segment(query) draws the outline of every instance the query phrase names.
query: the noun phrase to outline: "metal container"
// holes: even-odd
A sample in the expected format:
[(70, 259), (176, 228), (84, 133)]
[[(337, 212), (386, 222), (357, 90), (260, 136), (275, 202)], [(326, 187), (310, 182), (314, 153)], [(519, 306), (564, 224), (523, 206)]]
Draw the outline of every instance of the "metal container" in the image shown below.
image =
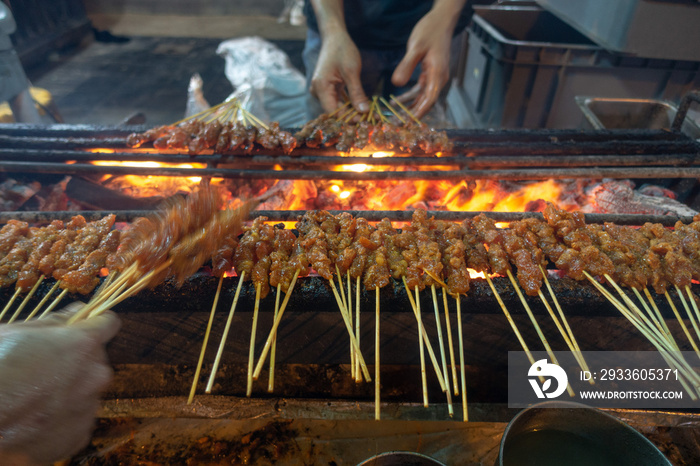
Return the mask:
[(418, 453), (403, 451), (396, 451), (392, 452), (387, 452), (369, 458), (358, 465), (359, 466), (445, 466), (444, 464), (432, 458)]
[(632, 54), (644, 57), (673, 60), (685, 60), (696, 61), (700, 60), (700, 49), (696, 46), (700, 39), (700, 3), (686, 0), (663, 1), (653, 0), (586, 0), (536, 0), (539, 4), (604, 48), (613, 51)]
[(551, 13), (535, 6), (475, 6), (475, 14), (468, 29), (469, 47), (462, 82), (453, 81), (448, 97), (448, 111), (456, 126), (486, 128), (578, 128), (581, 118), (574, 97), (589, 95), (614, 98), (655, 99), (677, 102), (689, 91), (700, 88), (700, 62), (655, 59), (611, 51), (604, 49)]
[[(663, 100), (647, 99), (624, 99), (577, 96), (575, 100), (585, 117), (586, 123), (595, 129), (670, 129), (678, 109), (674, 104)], [(687, 117), (681, 127), (681, 131), (693, 139), (700, 139), (700, 127)]]
[(622, 421), (600, 410), (576, 403), (566, 402), (545, 402), (526, 409), (517, 414), (506, 428), (501, 441), (497, 466), (560, 465), (565, 464), (569, 466), (587, 465), (606, 466), (672, 466), (667, 458), (644, 436)]

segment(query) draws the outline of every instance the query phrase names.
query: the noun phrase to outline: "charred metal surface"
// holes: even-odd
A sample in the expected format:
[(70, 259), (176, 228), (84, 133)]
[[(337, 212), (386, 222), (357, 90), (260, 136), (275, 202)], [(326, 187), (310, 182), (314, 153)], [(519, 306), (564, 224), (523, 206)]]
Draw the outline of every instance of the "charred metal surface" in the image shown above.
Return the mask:
[[(107, 215), (114, 214), (119, 222), (130, 222), (137, 218), (154, 213), (154, 210), (112, 210), (110, 211), (68, 211), (46, 212), (0, 212), (0, 224), (12, 219), (32, 223), (48, 223), (53, 220), (69, 220), (76, 215), (81, 215), (90, 221), (100, 219)], [(601, 223), (609, 222), (621, 225), (635, 225), (640, 226), (647, 222), (661, 224), (665, 226), (672, 226), (679, 221), (686, 224), (692, 222), (694, 218), (687, 216), (680, 217), (669, 215), (615, 214), (584, 214), (587, 223)], [(537, 212), (503, 212), (481, 211), (428, 211), (428, 216), (439, 220), (452, 221), (461, 221), (483, 214), (499, 222), (507, 222), (531, 218), (543, 219), (542, 214)], [(394, 221), (410, 221), (412, 217), (412, 211), (370, 211), (348, 210), (344, 211), (330, 210), (331, 215), (338, 215), (343, 212), (372, 221), (380, 221), (385, 218)], [(302, 210), (255, 210), (250, 215), (250, 219), (260, 216), (266, 217), (271, 221), (298, 221), (306, 211)]]
[[(542, 167), (638, 166), (689, 165), (698, 163), (698, 155), (694, 153), (673, 152), (636, 155), (604, 154), (600, 155), (569, 155), (561, 152), (555, 155), (515, 154), (511, 151), (502, 155), (475, 155), (467, 157), (460, 154), (442, 157), (428, 157), (395, 155), (391, 157), (342, 156), (334, 155), (295, 155), (255, 153), (235, 156), (211, 154), (198, 154), (194, 157), (185, 153), (174, 153), (115, 152), (109, 153), (74, 150), (55, 150), (53, 143), (50, 149), (29, 149), (22, 143), (16, 142), (17, 146), (25, 147), (0, 149), (0, 156), (6, 162), (12, 161), (37, 163), (113, 161), (140, 161), (147, 160), (163, 163), (189, 163), (194, 162), (208, 164), (213, 166), (226, 165), (241, 167), (260, 165), (292, 167), (312, 165), (317, 166), (335, 166), (360, 163), (372, 166), (455, 166), (471, 168)], [(0, 135), (0, 145), (4, 142)], [(108, 168), (101, 169), (108, 172)]]
[[(174, 283), (167, 281), (151, 290), (146, 290), (116, 306), (115, 311), (134, 312), (209, 312), (216, 290), (219, 279), (201, 272), (187, 279), (181, 288), (176, 287)], [(589, 282), (580, 282), (567, 278), (549, 279), (554, 293), (568, 314), (575, 316), (618, 316), (618, 311)], [(287, 312), (298, 313), (337, 312), (338, 306), (328, 281), (317, 276), (299, 278), (288, 303)], [(498, 314), (502, 312), (487, 282), (478, 278), (472, 280), (470, 292), (460, 300), (465, 312), (483, 314)], [(412, 313), (405, 288), (400, 281), (393, 280), (390, 284), (379, 291), (383, 311)], [(492, 281), (508, 309), (512, 314), (525, 314), (521, 302), (507, 278), (495, 277)], [(252, 309), (255, 303), (255, 287), (251, 281), (246, 281), (242, 285), (238, 305), (243, 309)], [(29, 314), (56, 282), (52, 279), (46, 279), (40, 286), (34, 296), (30, 298), (21, 316)], [(231, 303), (238, 284), (238, 277), (224, 278), (221, 294), (221, 301)], [(375, 290), (367, 290), (361, 285), (361, 306), (366, 309), (374, 309)], [(269, 294), (260, 303), (260, 312), (274, 312), (275, 289), (271, 289)], [(421, 306), (423, 310), (432, 310), (433, 304), (430, 289), (421, 292)], [(546, 309), (536, 297), (527, 297), (535, 314), (547, 315)], [(656, 296), (657, 303), (664, 314), (670, 318), (674, 316), (664, 296)], [(0, 302), (7, 303), (14, 293), (14, 287), (0, 289)], [(75, 300), (87, 301), (91, 296), (69, 295), (64, 298), (66, 303)], [(700, 295), (700, 285), (693, 285), (694, 292)], [(449, 302), (454, 303), (454, 298), (449, 297)], [(671, 296), (675, 296), (675, 292), (670, 292)]]
[(211, 177), (240, 180), (260, 179), (275, 180), (333, 180), (356, 181), (409, 180), (448, 180), (452, 181), (475, 180), (535, 180), (585, 178), (598, 179), (603, 178), (626, 179), (690, 178), (700, 178), (700, 167), (636, 167), (614, 168), (543, 168), (476, 170), (463, 169), (459, 170), (391, 171), (368, 171), (361, 173), (348, 171), (306, 170), (290, 170), (276, 171), (268, 169), (185, 168), (171, 167), (107, 167), (78, 163), (74, 164), (17, 162), (8, 161), (0, 164), (0, 172), (11, 173), (44, 173), (71, 175), (85, 175), (108, 174), (113, 175)]
[[(402, 156), (382, 158), (362, 157), (343, 157), (331, 149), (297, 149), (291, 157), (278, 151), (256, 150), (252, 153), (229, 156), (208, 153), (192, 157), (176, 150), (159, 153), (127, 152), (126, 137), (131, 131), (140, 131), (146, 128), (119, 129), (84, 126), (57, 125), (49, 127), (35, 127), (27, 125), (0, 125), (1, 164), (0, 172), (35, 174), (93, 175), (188, 176), (219, 177), (228, 179), (381, 181), (386, 180), (531, 180), (585, 178), (646, 179), (686, 179), (700, 178), (700, 143), (678, 133), (644, 130), (602, 131), (540, 130), (449, 130), (448, 134), (456, 149), (442, 157), (420, 156), (416, 157)], [(96, 166), (87, 162), (111, 159), (128, 161), (145, 159), (161, 162), (197, 162), (206, 164), (206, 168), (160, 167), (112, 167)], [(393, 167), (411, 165), (422, 170), (391, 170), (356, 172), (346, 170), (334, 171), (329, 168), (355, 163)], [(93, 153), (86, 150), (97, 148), (114, 149), (115, 154)], [(281, 165), (284, 170), (273, 170), (274, 165)]]

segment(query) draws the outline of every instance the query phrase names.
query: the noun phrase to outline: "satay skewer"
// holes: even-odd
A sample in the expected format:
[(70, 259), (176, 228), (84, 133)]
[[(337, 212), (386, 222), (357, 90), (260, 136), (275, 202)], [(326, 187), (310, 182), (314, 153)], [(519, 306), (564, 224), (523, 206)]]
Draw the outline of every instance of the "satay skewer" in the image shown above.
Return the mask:
[[(256, 293), (251, 331), (248, 366), (246, 396), (249, 397), (252, 395), (253, 381), (254, 363), (255, 343), (259, 310), (261, 289), (262, 283), (256, 283)], [(273, 339), (274, 341), (274, 335), (272, 335)]]
[(457, 308), (458, 334), (459, 343), (460, 365), (460, 370), (461, 392), (462, 397), (463, 419), (464, 422), (468, 422), (467, 392), (466, 387), (466, 371), (464, 357), (463, 329), (462, 324), (461, 300), (459, 295), (455, 295), (455, 299)]
[(455, 357), (451, 322), (449, 315), (449, 308), (446, 288), (442, 287), (443, 306), (444, 306), (449, 349), (453, 383), (454, 395), (459, 397), (459, 385), (457, 375), (457, 366)]
[[(276, 352), (276, 335), (275, 333), (270, 353), (269, 375), (268, 382), (268, 393), (272, 393), (274, 390), (274, 371)], [(273, 316), (273, 322), (279, 312), (280, 299), (281, 289), (281, 283), (278, 283), (276, 288), (275, 305)]]
[(209, 394), (213, 388), (214, 382), (223, 353), (223, 352), (237, 304), (239, 299), (240, 293), (245, 276), (245, 270), (242, 270), (240, 274), (233, 301), (231, 305), (226, 323), (220, 342), (215, 359), (205, 391), (205, 393)]
[(375, 387), (375, 420), (380, 420), (381, 415), (380, 414), (381, 409), (380, 398), (380, 390), (381, 386), (380, 381), (380, 290), (377, 285), (375, 288), (375, 375), (374, 379)]
[[(522, 293), (521, 289), (511, 271), (507, 269), (507, 274), (518, 296), (540, 339), (543, 344), (548, 355), (554, 364), (559, 364), (557, 359), (549, 343), (536, 320), (532, 311)], [(567, 383), (567, 393), (572, 397), (576, 396), (570, 384)]]
[(415, 287), (416, 316), (418, 324), (418, 334), (420, 356), (421, 378), (423, 400), (423, 404), (426, 409), (429, 405), (427, 385), (427, 377), (425, 364), (424, 343), (421, 334), (423, 329), (420, 305), (419, 288)]
[(54, 285), (49, 291), (42, 299), (32, 311), (25, 319), (25, 321), (31, 320), (39, 311), (43, 306), (50, 298), (60, 285), (60, 282), (57, 281)]
[(187, 402), (188, 405), (192, 403), (196, 390), (208, 342), (210, 335), (215, 313), (220, 295), (223, 281), (223, 275), (219, 278), (217, 289), (210, 313), (202, 345), (193, 380)]

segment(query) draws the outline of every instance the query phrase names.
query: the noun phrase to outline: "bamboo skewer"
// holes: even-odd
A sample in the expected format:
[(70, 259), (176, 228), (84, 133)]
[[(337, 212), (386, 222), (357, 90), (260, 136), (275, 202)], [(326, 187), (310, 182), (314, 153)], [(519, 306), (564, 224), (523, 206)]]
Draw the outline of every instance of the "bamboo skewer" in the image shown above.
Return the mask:
[(448, 345), (449, 349), (453, 383), (454, 395), (457, 396), (459, 395), (459, 387), (457, 373), (457, 368), (454, 350), (452, 331), (451, 324), (449, 316), (449, 310), (447, 294), (447, 289), (443, 287), (442, 290), (443, 304), (445, 312), (446, 325), (448, 338)]
[(23, 299), (18, 308), (9, 320), (8, 323), (11, 323), (15, 321), (21, 313), (31, 297), (33, 296), (40, 285), (44, 279), (44, 275), (41, 275), (35, 284), (28, 293)]
[[(516, 280), (511, 271), (507, 269), (507, 274), (519, 298), (525, 309), (527, 314), (531, 321), (539, 337), (543, 344), (548, 355), (554, 364), (559, 364), (555, 355), (535, 318), (533, 313), (524, 297)], [(570, 384), (567, 383), (567, 391), (571, 397), (576, 396)]]
[(419, 346), (421, 370), (421, 377), (423, 400), (424, 407), (428, 408), (427, 376), (425, 366), (425, 359), (423, 339), (421, 337), (423, 327), (422, 322), (420, 304), (419, 291), (418, 287), (415, 287), (415, 297), (417, 313), (416, 313), (418, 324), (419, 333), (418, 337), (419, 341)]
[(278, 314), (273, 323), (272, 329), (269, 334), (260, 357), (256, 366), (253, 376), (254, 380), (257, 380), (264, 364), (264, 363), (273, 341), (276, 337), (278, 327), (283, 315), (298, 277), (300, 270), (297, 268), (281, 306)]
[[(40, 315), (39, 319), (42, 319), (48, 315), (60, 302), (65, 296), (68, 292), (68, 289), (64, 289), (54, 300), (44, 312)], [(69, 319), (68, 324), (72, 323)]]
[(649, 319), (668, 341), (673, 344), (674, 348), (678, 349), (678, 348), (674, 340), (670, 337), (670, 333), (667, 333), (664, 327), (648, 304), (644, 299), (641, 294), (636, 288), (632, 287), (633, 292), (642, 306), (646, 312)]
[[(273, 341), (272, 346), (270, 352), (270, 365), (268, 383), (268, 392), (271, 393), (274, 391), (274, 371), (276, 352), (276, 332), (273, 337)], [(275, 305), (273, 317), (273, 323), (276, 318), (279, 311), (281, 288), (281, 283), (278, 283), (276, 288)]]
[(352, 324), (349, 320), (347, 311), (344, 307), (333, 280), (329, 281), (335, 298), (340, 308), (341, 314), (347, 330), (350, 336), (351, 342), (356, 352), (356, 357), (359, 358), (361, 369), (366, 381), (370, 383), (371, 378), (353, 331)]
[(25, 322), (33, 318), (43, 306), (50, 298), (59, 286), (61, 282), (56, 282), (50, 290), (42, 299), (39, 303), (25, 319)]
[[(360, 279), (359, 274), (357, 278), (357, 282), (355, 285), (355, 334), (357, 337), (357, 344), (360, 345)], [(362, 382), (362, 378), (360, 375), (360, 362), (355, 356), (355, 382), (359, 383)], [(350, 289), (350, 273), (348, 270), (348, 306), (352, 307), (350, 296), (351, 296)]]
[(385, 105), (387, 109), (389, 109), (394, 116), (404, 125), (406, 124), (406, 123), (405, 119), (400, 116), (393, 107), (384, 97), (380, 97), (379, 100)]
[[(575, 346), (570, 339), (568, 334), (562, 326), (546, 298), (541, 291), (538, 291), (538, 295), (551, 317), (574, 357), (582, 370), (589, 371), (581, 352)], [(588, 381), (592, 385), (595, 383), (592, 378)]]
[(215, 379), (222, 356), (234, 313), (237, 305), (240, 293), (245, 276), (245, 270), (243, 270), (240, 275), (233, 301), (231, 305), (226, 323), (217, 352), (215, 359), (205, 391), (205, 393), (211, 393)]
[[(428, 350), (428, 354), (429, 356), (442, 390), (446, 390), (444, 383), (444, 379), (437, 360), (434, 353), (427, 333), (422, 325), (422, 320), (419, 325), (419, 331), (421, 332), (423, 340)], [(417, 304), (415, 302), (404, 277), (402, 278), (408, 298), (417, 321), (419, 317)]]
[(461, 392), (462, 398), (463, 420), (464, 422), (468, 422), (467, 392), (466, 387), (466, 373), (464, 357), (463, 329), (462, 322), (461, 301), (459, 296), (455, 295), (457, 310), (458, 332), (460, 363), (460, 370)]
[[(339, 291), (341, 299), (343, 305), (347, 311), (350, 322), (352, 322), (353, 311), (351, 307), (348, 307), (348, 302), (345, 296), (345, 290), (344, 285), (340, 271), (337, 265), (335, 266), (339, 284)], [(349, 346), (350, 354), (350, 364), (351, 378), (356, 380), (355, 366), (355, 362), (356, 356), (352, 342), (351, 341)]]
[(447, 396), (448, 408), (449, 417), (453, 417), (454, 413), (451, 393), (449, 381), (449, 373), (447, 367), (447, 360), (444, 347), (444, 343), (441, 326), (442, 327), (437, 299), (436, 288), (434, 284), (431, 284), (431, 292), (433, 301), (439, 344), (441, 355), (442, 367), (445, 384), (445, 392)]
[(13, 295), (9, 301), (0, 313), (0, 321), (2, 321), (2, 319), (9, 310), (13, 304), (16, 299), (19, 295), (21, 291), (18, 287), (16, 289)]
[[(541, 290), (538, 293), (540, 300), (549, 314), (562, 337), (564, 338), (564, 341), (573, 355), (581, 369), (587, 371), (588, 369), (584, 360), (582, 361), (583, 357), (580, 351), (576, 349), (576, 348), (569, 338), (569, 334), (565, 331), (554, 312), (554, 311), (545, 297)], [(591, 377), (590, 384), (592, 385), (595, 383)]]
[[(650, 327), (647, 320), (647, 326), (627, 308), (621, 303), (607, 290), (591, 276), (588, 272), (584, 271), (586, 277), (608, 300), (654, 345), (671, 367), (676, 367), (683, 376), (687, 378), (697, 390), (700, 382), (700, 378), (682, 357), (679, 353), (674, 350), (670, 342), (667, 340), (651, 326)], [(692, 390), (688, 389), (684, 381), (679, 379), (693, 400), (697, 399)], [(609, 278), (605, 278), (613, 284), (616, 283)]]
[[(261, 288), (261, 283), (256, 283), (256, 293), (252, 325), (251, 330), (250, 344), (247, 379), (246, 397), (250, 397), (252, 394), (253, 380), (255, 344), (257, 325), (259, 309)], [(272, 335), (273, 341), (274, 339), (274, 335)]]
[(679, 347), (668, 327), (665, 320), (662, 315), (655, 301), (652, 297), (648, 289), (645, 287), (644, 291), (645, 295), (655, 314), (662, 326), (665, 334), (668, 340), (673, 346), (677, 350), (679, 350)]
[(192, 120), (208, 115), (217, 110), (224, 105), (234, 103), (234, 105), (238, 105), (237, 99), (229, 101), (225, 101), (191, 116), (182, 119), (175, 122), (170, 126), (176, 126), (187, 121)]
[(223, 281), (223, 274), (219, 280), (216, 293), (214, 299), (210, 313), (200, 354), (195, 371), (195, 373), (187, 402), (188, 405), (192, 403), (196, 390), (207, 346), (213, 322), (216, 309), (218, 302)]
[(693, 294), (689, 285), (686, 285), (685, 288), (692, 306), (698, 319), (699, 322), (700, 320), (700, 309), (698, 309), (698, 306), (696, 302), (694, 294)]
[(691, 345), (700, 359), (700, 350), (693, 339), (687, 327), (683, 321), (675, 305), (667, 292), (666, 291), (665, 296), (669, 304), (681, 327), (684, 333), (688, 339)]
[(419, 125), (422, 125), (422, 122), (404, 105), (393, 95), (390, 95), (391, 100), (395, 103), (412, 119)]
[(678, 286), (674, 286), (680, 299), (691, 323), (700, 342), (700, 330), (692, 312), (689, 306), (686, 301), (684, 296), (682, 292)]
[(514, 321), (511, 315), (507, 309), (500, 295), (496, 289), (493, 283), (488, 274), (484, 274), (485, 277), (494, 295), (506, 318), (514, 332), (520, 344), (527, 356), (532, 365), (536, 362), (523, 338)]
[[(579, 363), (583, 370), (590, 371), (590, 370), (584, 358), (580, 348), (566, 317), (549, 281), (546, 273), (540, 264), (539, 268), (543, 276), (544, 282), (555, 306), (558, 312), (560, 318), (568, 335), (569, 340), (575, 349), (574, 354), (578, 353), (580, 359)], [(591, 377), (590, 383), (594, 385), (594, 381)]]
[(443, 338), (441, 321), (439, 311), (439, 306), (438, 306), (436, 289), (434, 283), (431, 286), (431, 292), (432, 296), (437, 329), (438, 339), (438, 345), (440, 350), (442, 371), (445, 378), (445, 382), (446, 386), (445, 392), (450, 392), (445, 348), (444, 347), (444, 342)]
[(375, 386), (375, 420), (380, 420), (380, 411), (381, 407), (380, 402), (380, 327), (380, 291), (378, 285), (375, 289), (375, 376), (374, 380)]
[(90, 308), (90, 303), (77, 314), (72, 317), (68, 322), (69, 325), (86, 316), (91, 317), (96, 316), (120, 303), (124, 300), (134, 295), (146, 287), (149, 283), (153, 276), (157, 275), (172, 264), (172, 259), (169, 259), (137, 280), (137, 282), (126, 288), (129, 284), (128, 281), (121, 284), (116, 292), (98, 306), (93, 305)]

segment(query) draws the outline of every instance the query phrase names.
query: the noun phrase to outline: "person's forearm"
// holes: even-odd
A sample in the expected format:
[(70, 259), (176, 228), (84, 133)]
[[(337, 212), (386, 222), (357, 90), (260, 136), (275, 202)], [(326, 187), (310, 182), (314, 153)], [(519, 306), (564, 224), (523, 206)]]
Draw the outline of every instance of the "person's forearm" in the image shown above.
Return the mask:
[(467, 2), (467, 0), (434, 0), (431, 12), (440, 15), (444, 20), (447, 31), (448, 30), (452, 33), (458, 22), (462, 10)]
[(343, 8), (343, 0), (310, 0), (315, 13), (320, 34), (322, 38), (325, 37), (331, 33), (339, 31), (345, 31), (346, 27)]

